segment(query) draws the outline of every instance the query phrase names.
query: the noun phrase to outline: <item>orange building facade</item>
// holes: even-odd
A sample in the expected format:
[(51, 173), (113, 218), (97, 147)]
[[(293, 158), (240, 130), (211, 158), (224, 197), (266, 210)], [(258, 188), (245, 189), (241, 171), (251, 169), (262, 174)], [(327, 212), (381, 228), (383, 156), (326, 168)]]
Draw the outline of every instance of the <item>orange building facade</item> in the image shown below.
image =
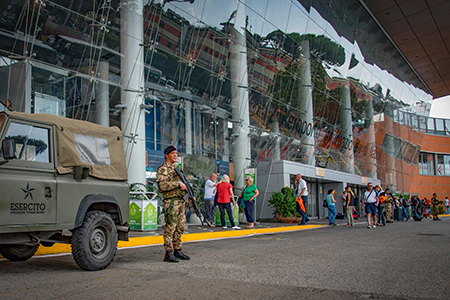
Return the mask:
[[(427, 125), (424, 131), (411, 124), (407, 125), (395, 121), (386, 115), (381, 115), (375, 122), (377, 172), (379, 175), (383, 188), (389, 187), (391, 190), (412, 195), (417, 194), (420, 199), (426, 198), (430, 199), (433, 193), (437, 193), (439, 200), (443, 200), (445, 197), (450, 196), (450, 137), (446, 132), (437, 134), (428, 134)], [(448, 120), (438, 120), (443, 122)]]

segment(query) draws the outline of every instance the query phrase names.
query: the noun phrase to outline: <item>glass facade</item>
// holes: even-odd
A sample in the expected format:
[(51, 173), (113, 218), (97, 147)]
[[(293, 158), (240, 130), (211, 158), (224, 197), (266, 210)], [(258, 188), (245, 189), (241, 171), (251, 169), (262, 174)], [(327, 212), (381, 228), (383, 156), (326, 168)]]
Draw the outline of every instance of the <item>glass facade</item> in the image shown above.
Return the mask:
[[(33, 1), (5, 0), (0, 3), (1, 110), (9, 99), (14, 109), (38, 113), (52, 113), (95, 122), (99, 120), (100, 103), (106, 99), (108, 124), (124, 128), (122, 92), (131, 87), (123, 77), (123, 64), (135, 71), (140, 64), (139, 55), (143, 55), (143, 86), (139, 90), (145, 110), (145, 145), (147, 156), (147, 170), (150, 177), (162, 160), (162, 150), (169, 145), (177, 145), (183, 159), (185, 171), (199, 177), (206, 177), (213, 171), (230, 174), (232, 179), (243, 184), (243, 168), (256, 167), (262, 162), (285, 160), (381, 180), (383, 185), (406, 190), (411, 167), (417, 167), (424, 172), (430, 172), (428, 160), (420, 155), (421, 136), (424, 132), (448, 135), (448, 120), (428, 118), (432, 96), (426, 93), (421, 81), (357, 0), (314, 1), (310, 0), (201, 0), (179, 1), (143, 0), (143, 34), (136, 57), (126, 57), (122, 43), (126, 19), (121, 14), (125, 7), (137, 1), (101, 0), (41, 0)], [(109, 72), (99, 75), (102, 64)]]

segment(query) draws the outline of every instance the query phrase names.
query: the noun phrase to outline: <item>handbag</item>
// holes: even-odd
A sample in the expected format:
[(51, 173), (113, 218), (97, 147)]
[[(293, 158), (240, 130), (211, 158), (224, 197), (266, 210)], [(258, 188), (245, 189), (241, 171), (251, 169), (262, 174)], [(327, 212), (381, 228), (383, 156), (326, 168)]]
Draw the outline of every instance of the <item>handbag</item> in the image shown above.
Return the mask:
[(216, 191), (216, 193), (214, 197), (214, 206), (218, 206), (218, 191)]
[(245, 209), (246, 205), (245, 206), (245, 202), (243, 198), (243, 194), (245, 190), (248, 187), (246, 186), (242, 192), (242, 197), (239, 197), (237, 203), (238, 201), (238, 205), (244, 209)]
[(324, 199), (323, 202), (323, 206), (324, 208), (328, 208), (328, 204), (326, 199)]
[(241, 208), (245, 209), (246, 205), (245, 206), (245, 202), (243, 198), (244, 197), (239, 197), (238, 200), (238, 204)]
[(298, 204), (301, 211), (306, 213), (306, 211), (303, 200), (301, 197), (297, 197), (296, 200), (296, 201)]

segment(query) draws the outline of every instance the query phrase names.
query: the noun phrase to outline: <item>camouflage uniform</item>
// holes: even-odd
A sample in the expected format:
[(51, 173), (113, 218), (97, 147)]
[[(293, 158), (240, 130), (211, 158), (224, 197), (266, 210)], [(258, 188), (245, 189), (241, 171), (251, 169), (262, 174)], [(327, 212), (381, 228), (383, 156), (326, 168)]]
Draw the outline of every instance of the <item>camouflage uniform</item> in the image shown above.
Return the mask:
[(174, 170), (177, 166), (164, 162), (164, 164), (159, 167), (157, 171), (157, 182), (159, 190), (163, 196), (163, 205), (165, 217), (164, 237), (163, 235), (164, 243), (164, 247), (166, 251), (181, 250), (181, 237), (184, 232), (185, 224), (186, 220), (185, 215), (185, 201), (183, 198), (187, 192), (182, 190), (179, 186), (180, 179)]
[(438, 219), (439, 207), (439, 205), (440, 201), (435, 197), (434, 196), (431, 200), (432, 207), (432, 211), (433, 219)]
[(386, 205), (385, 208), (386, 217), (386, 221), (391, 222), (392, 210), (392, 205), (394, 201), (392, 195), (390, 194), (386, 194), (386, 196), (387, 196), (385, 201)]

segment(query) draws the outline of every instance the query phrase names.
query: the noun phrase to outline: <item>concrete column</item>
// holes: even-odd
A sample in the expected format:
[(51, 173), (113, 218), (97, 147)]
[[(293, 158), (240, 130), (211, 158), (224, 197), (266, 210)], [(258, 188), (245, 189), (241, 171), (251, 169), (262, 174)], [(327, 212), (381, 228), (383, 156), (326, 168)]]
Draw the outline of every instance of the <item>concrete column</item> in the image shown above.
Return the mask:
[(365, 126), (367, 129), (366, 138), (366, 142), (368, 146), (367, 149), (366, 155), (369, 174), (368, 175), (373, 178), (376, 178), (377, 167), (376, 164), (376, 156), (375, 131), (373, 119), (373, 101), (369, 100), (366, 104), (365, 111), (366, 113)]
[(226, 120), (222, 120), (222, 133), (224, 140), (223, 150), (222, 161), (227, 161), (229, 162), (230, 149), (230, 145), (228, 129), (228, 121)]
[[(385, 170), (386, 174), (385, 181), (388, 185), (383, 188), (389, 187), (395, 191), (396, 186), (397, 188), (396, 175), (396, 169), (395, 167), (396, 161), (393, 155), (395, 151), (394, 139), (385, 137), (385, 141), (383, 143), (383, 148), (385, 148)], [(393, 116), (391, 112), (386, 112), (385, 115), (384, 126), (385, 124), (385, 134), (391, 134), (393, 137), (395, 133), (394, 130), (394, 125)]]
[(301, 140), (302, 146), (301, 151), (302, 159), (302, 163), (309, 165), (315, 165), (314, 148), (313, 111), (312, 84), (311, 81), (310, 50), (309, 41), (305, 39), (302, 43), (299, 72), (299, 104), (300, 116), (303, 121), (307, 129), (302, 130)]
[(109, 63), (105, 61), (100, 61), (98, 69), (99, 77), (101, 80), (98, 85), (96, 92), (97, 92), (96, 99), (96, 123), (105, 126), (110, 127), (109, 120), (109, 85), (107, 82), (109, 79)]
[(233, 151), (234, 173), (234, 179), (235, 187), (239, 189), (244, 186), (244, 169), (248, 167), (250, 160), (251, 154), (249, 134), (249, 103), (247, 61), (245, 33), (242, 28), (245, 28), (245, 6), (239, 3), (234, 26), (230, 24), (228, 25), (232, 35), (232, 43), (230, 49), (231, 56), (230, 61), (231, 92), (232, 102), (232, 119), (240, 123), (233, 123)]
[(341, 133), (343, 144), (342, 152), (348, 165), (346, 165), (345, 171), (352, 174), (354, 173), (354, 163), (353, 144), (352, 125), (351, 102), (349, 82), (345, 82), (347, 83), (340, 89), (340, 98), (341, 102), (340, 109), (340, 117)]
[(122, 0), (120, 14), (120, 48), (122, 56), (121, 59), (121, 83), (122, 87), (121, 94), (121, 103), (128, 107), (122, 110), (121, 118), (122, 130), (125, 136), (124, 141), (129, 183), (146, 183), (145, 130), (145, 112), (140, 106), (143, 102), (143, 94), (138, 92), (144, 89), (143, 52), (139, 45), (143, 43), (143, 0)]
[(273, 151), (272, 160), (279, 160), (281, 159), (280, 146), (279, 126), (279, 121), (277, 120), (273, 122), (274, 131), (276, 135), (274, 137), (276, 140), (273, 147)]
[(168, 106), (170, 110), (170, 122), (171, 140), (172, 145), (173, 145), (177, 146), (178, 138), (178, 131), (177, 120), (178, 106), (173, 105), (169, 105), (171, 106)]
[(186, 154), (192, 154), (192, 102), (186, 99), (185, 104), (185, 136), (186, 150)]

